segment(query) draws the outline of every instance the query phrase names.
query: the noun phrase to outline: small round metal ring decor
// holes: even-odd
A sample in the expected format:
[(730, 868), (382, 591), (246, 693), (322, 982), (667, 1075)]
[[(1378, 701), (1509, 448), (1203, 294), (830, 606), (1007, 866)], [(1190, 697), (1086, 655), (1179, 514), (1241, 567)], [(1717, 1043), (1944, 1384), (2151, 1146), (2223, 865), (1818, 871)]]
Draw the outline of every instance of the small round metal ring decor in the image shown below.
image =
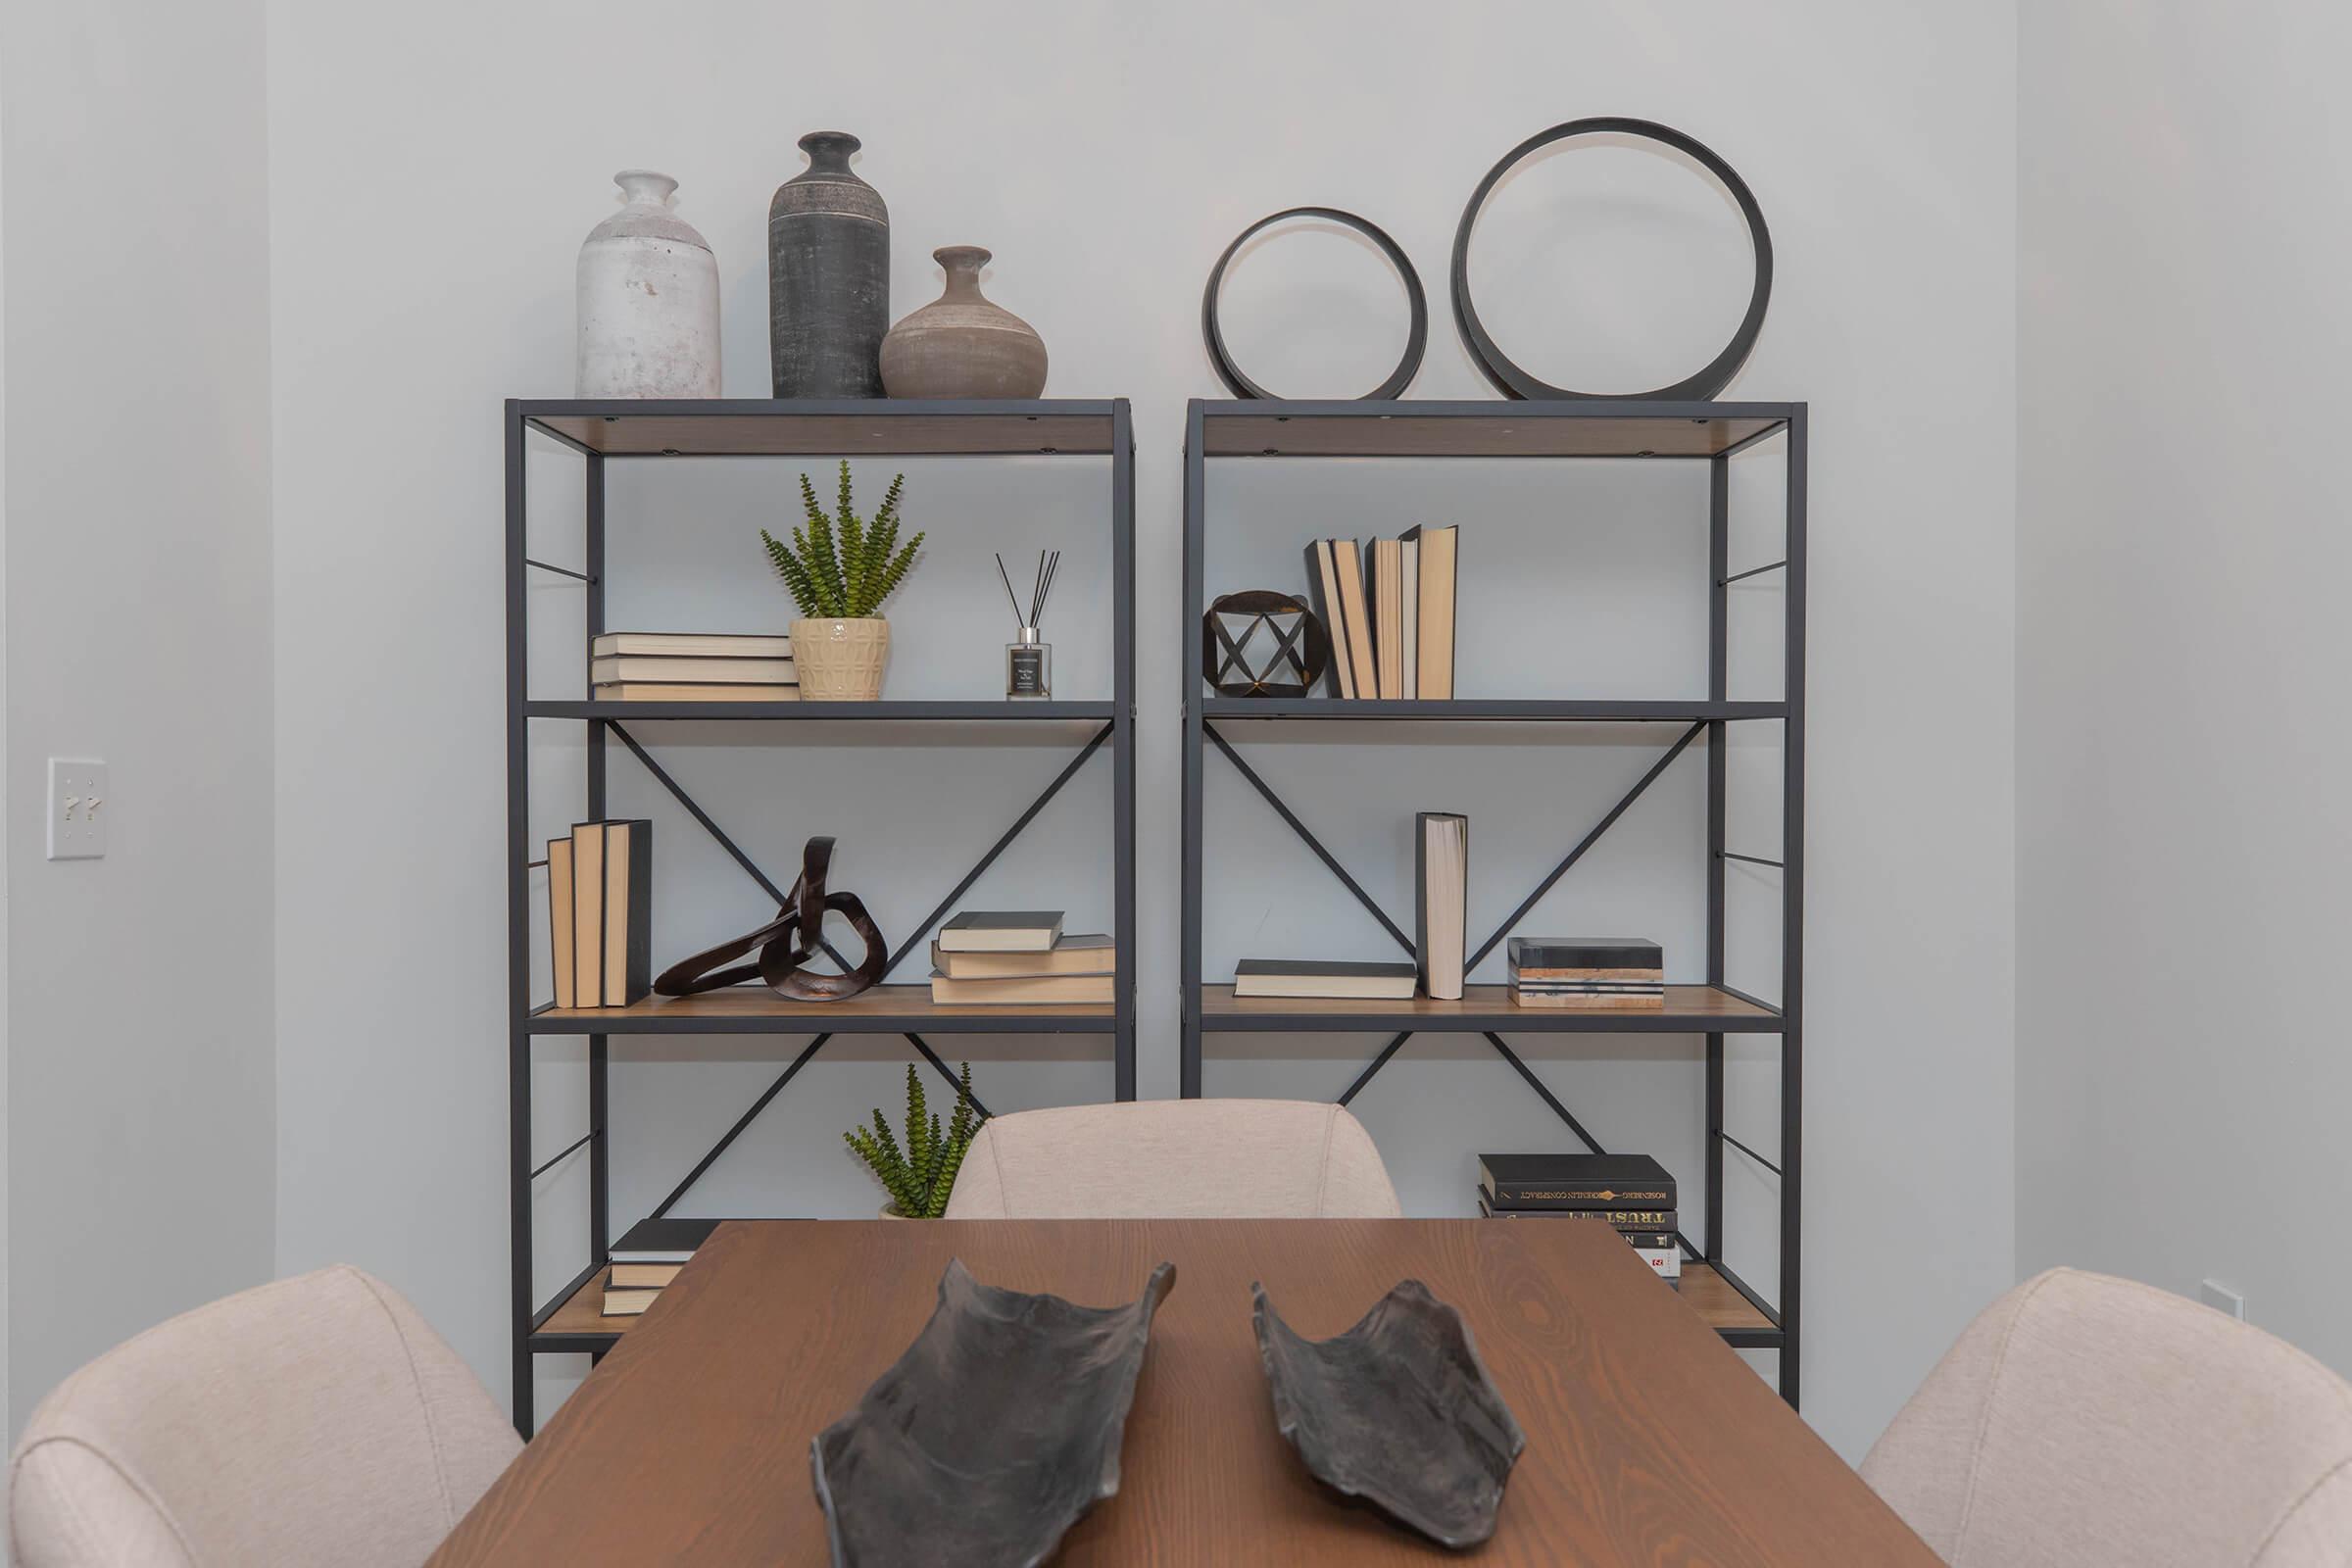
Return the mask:
[(1235, 363), (1222, 336), (1218, 318), (1218, 301), (1227, 268), (1250, 238), (1274, 224), (1296, 219), (1313, 219), (1334, 222), (1362, 234), (1384, 254), (1406, 287), (1410, 316), (1407, 344), (1396, 368), (1383, 383), (1356, 400), (1393, 400), (1400, 396), (1419, 370), (1428, 336), (1428, 315), (1424, 287), (1408, 258), (1386, 232), (1360, 217), (1340, 210), (1317, 207), (1299, 207), (1277, 212), (1250, 225), (1226, 248), (1209, 274), (1202, 300), (1202, 327), (1205, 342), (1218, 376), (1238, 398), (1270, 400), (1278, 396), (1250, 379)]
[[(1459, 221), (1452, 250), (1450, 279), (1451, 301), (1459, 332), (1488, 379), (1508, 397), (1525, 400), (1567, 400), (1621, 396), (1659, 401), (1711, 399), (1737, 374), (1754, 348), (1767, 309), (1773, 276), (1773, 253), (1768, 227), (1749, 187), (1732, 167), (1702, 143), (1672, 127), (1639, 119), (1598, 116), (1565, 122), (1528, 138), (1493, 167), (1473, 192)], [(1754, 252), (1754, 284), (1747, 310), (1729, 344), (1714, 360), (1689, 378), (1650, 392), (1624, 395), (1578, 392), (1548, 384), (1524, 370), (1503, 354), (1482, 323), (1470, 295), (1467, 259), (1472, 231), (1485, 200), (1511, 169), (1542, 148), (1572, 137), (1597, 134), (1625, 135), (1660, 143), (1695, 160), (1725, 187), (1745, 219)]]

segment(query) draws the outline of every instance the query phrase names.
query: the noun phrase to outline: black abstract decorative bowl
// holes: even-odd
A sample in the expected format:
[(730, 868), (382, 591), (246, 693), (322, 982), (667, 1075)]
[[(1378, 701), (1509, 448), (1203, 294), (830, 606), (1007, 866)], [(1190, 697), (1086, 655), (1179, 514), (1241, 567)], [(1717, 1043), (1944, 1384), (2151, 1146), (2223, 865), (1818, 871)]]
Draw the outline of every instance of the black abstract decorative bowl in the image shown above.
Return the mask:
[(1399, 1283), (1348, 1332), (1321, 1343), (1303, 1340), (1276, 1314), (1262, 1286), (1253, 1284), (1253, 1322), (1279, 1429), (1318, 1480), (1345, 1495), (1363, 1499), (1446, 1547), (1468, 1548), (1493, 1537), (1510, 1469), (1525, 1446), (1524, 1434), (1483, 1368), (1463, 1317), (1415, 1279)]
[(1085, 1308), (1050, 1295), (1032, 1295), (982, 1285), (956, 1259), (941, 1276), (935, 1312), (909, 1348), (863, 1395), (856, 1408), (812, 1440), (810, 1463), (836, 1568), (895, 1568), (902, 1564), (954, 1563), (959, 1568), (1027, 1568), (1048, 1560), (1075, 1520), (1120, 1488), (1120, 1447), (1154, 1311), (1174, 1285), (1174, 1264), (1158, 1264), (1138, 1300), (1117, 1308)]

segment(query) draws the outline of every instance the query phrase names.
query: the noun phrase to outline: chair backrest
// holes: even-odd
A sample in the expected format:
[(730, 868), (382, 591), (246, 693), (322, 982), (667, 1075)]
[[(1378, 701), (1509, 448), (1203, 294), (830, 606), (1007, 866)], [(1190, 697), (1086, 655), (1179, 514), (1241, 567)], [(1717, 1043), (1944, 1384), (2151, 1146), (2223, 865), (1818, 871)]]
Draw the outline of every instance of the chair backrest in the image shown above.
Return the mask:
[(472, 1373), (400, 1296), (361, 1271), (343, 1265), (247, 1291), (170, 1320), (81, 1367), (33, 1412), (11, 1462), (10, 1527), (19, 1568), (334, 1563), (341, 1568), (414, 1568), (433, 1550), (521, 1446), (515, 1433)]
[(2051, 1270), (2004, 1295), (1967, 1329), (1865, 1458), (1861, 1474), (1953, 1568), (2131, 1563), (2136, 1568), (2339, 1565), (2352, 1561), (2352, 1387), (2297, 1349), (2223, 1314), (2146, 1285), (2070, 1270)]
[(984, 1125), (966, 1153), (945, 1214), (948, 1218), (1397, 1217), (1401, 1212), (1384, 1165), (1367, 1132), (1346, 1109), (1330, 1103), (1219, 1099), (1157, 1101), (1043, 1109), (997, 1116)]

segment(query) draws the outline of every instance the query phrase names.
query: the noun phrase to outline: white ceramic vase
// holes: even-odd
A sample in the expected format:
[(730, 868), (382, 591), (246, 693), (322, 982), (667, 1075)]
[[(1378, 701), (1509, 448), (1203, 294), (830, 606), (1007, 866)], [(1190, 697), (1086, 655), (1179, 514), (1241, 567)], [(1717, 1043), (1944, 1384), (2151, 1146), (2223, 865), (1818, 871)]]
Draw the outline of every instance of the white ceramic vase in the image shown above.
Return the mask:
[(889, 652), (890, 630), (887, 618), (872, 617), (797, 619), (789, 625), (801, 701), (874, 701), (880, 697)]
[(577, 395), (583, 398), (716, 398), (721, 389), (719, 281), (715, 257), (702, 235), (673, 214), (668, 203), (678, 181), (650, 171), (623, 171), (613, 177), (625, 195), (624, 207), (592, 230), (580, 249), (577, 265)]

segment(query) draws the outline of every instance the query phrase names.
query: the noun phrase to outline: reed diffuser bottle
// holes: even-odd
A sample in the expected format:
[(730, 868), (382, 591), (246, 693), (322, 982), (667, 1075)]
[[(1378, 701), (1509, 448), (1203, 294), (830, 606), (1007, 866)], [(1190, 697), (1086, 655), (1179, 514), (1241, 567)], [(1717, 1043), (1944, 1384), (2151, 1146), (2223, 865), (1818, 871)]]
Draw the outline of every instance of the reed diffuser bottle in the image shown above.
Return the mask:
[(1016, 618), (1017, 639), (1005, 646), (1005, 695), (1008, 700), (1050, 700), (1052, 696), (1052, 646), (1041, 639), (1042, 612), (1058, 566), (1059, 552), (1042, 553), (1026, 616), (1000, 555), (996, 558)]

